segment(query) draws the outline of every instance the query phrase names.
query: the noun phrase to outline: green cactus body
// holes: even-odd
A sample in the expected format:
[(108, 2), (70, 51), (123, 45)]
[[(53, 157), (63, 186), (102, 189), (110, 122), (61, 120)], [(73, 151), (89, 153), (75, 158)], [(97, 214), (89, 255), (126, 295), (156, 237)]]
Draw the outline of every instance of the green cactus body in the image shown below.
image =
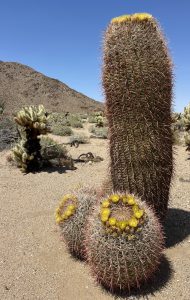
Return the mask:
[(103, 66), (103, 83), (106, 99), (106, 112), (108, 120), (110, 132), (110, 140), (111, 176), (114, 190), (123, 191), (128, 190), (137, 194), (150, 205), (153, 206), (158, 216), (163, 219), (166, 214), (169, 196), (169, 191), (173, 168), (172, 147), (171, 115), (172, 95), (172, 65), (168, 53), (166, 44), (159, 28), (153, 17), (147, 14), (137, 14), (130, 16), (125, 16), (113, 19), (109, 25), (105, 34)]
[(112, 291), (119, 289), (125, 291), (129, 290), (133, 287), (140, 287), (142, 283), (152, 277), (153, 273), (156, 271), (161, 260), (163, 247), (163, 237), (162, 230), (157, 218), (147, 204), (143, 202), (138, 198), (133, 195), (117, 193), (109, 196), (101, 200), (93, 209), (93, 214), (89, 217), (86, 228), (86, 249), (87, 259), (92, 273), (98, 282)]
[(85, 255), (85, 248), (84, 244), (85, 234), (84, 229), (85, 231), (86, 222), (91, 210), (92, 206), (96, 201), (96, 192), (93, 188), (83, 187), (77, 190), (74, 190), (72, 194), (65, 195), (62, 200), (59, 207), (56, 211), (56, 221), (59, 225), (61, 230), (61, 234), (70, 252), (71, 253), (78, 258), (84, 259)]

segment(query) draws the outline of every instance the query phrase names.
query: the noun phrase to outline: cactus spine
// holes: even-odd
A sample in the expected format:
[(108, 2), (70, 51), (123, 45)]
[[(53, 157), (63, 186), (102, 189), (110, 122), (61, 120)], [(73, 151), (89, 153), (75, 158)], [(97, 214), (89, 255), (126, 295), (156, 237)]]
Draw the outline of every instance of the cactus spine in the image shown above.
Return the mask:
[(145, 201), (154, 208), (158, 216), (163, 220), (166, 214), (169, 196), (169, 191), (173, 168), (172, 147), (171, 116), (172, 94), (172, 65), (168, 53), (167, 46), (157, 23), (151, 15), (147, 14), (136, 14), (119, 17), (112, 20), (108, 27), (105, 35), (103, 64), (103, 83), (106, 99), (106, 110), (110, 131), (110, 138), (111, 176), (114, 190), (123, 191), (127, 190), (131, 193), (136, 193)]
[(97, 280), (104, 286), (111, 290), (129, 290), (133, 287), (139, 287), (144, 281), (148, 280), (158, 267), (162, 255), (163, 245), (163, 239), (162, 230), (156, 217), (148, 205), (133, 195), (126, 193), (115, 193), (105, 198), (101, 199), (100, 203), (95, 205), (92, 216), (90, 214), (86, 228), (86, 245), (87, 259), (92, 272)]

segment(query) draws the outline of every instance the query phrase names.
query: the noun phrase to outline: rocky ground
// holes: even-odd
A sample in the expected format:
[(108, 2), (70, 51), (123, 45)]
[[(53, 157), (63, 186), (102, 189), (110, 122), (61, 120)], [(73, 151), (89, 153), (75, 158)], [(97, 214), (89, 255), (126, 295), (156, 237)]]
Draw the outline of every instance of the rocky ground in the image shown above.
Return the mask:
[[(171, 191), (170, 207), (165, 228), (166, 234), (166, 249), (164, 253), (165, 257), (161, 265), (160, 270), (155, 276), (154, 280), (147, 285), (138, 295), (112, 295), (96, 284), (90, 275), (89, 268), (86, 264), (72, 258), (68, 253), (64, 244), (60, 239), (54, 219), (54, 212), (59, 200), (69, 189), (73, 189), (81, 184), (91, 184), (96, 186), (100, 185), (107, 174), (108, 161), (106, 140), (91, 139), (91, 144), (81, 145), (77, 148), (68, 148), (74, 159), (82, 153), (91, 152), (104, 158), (103, 162), (88, 164), (76, 164), (77, 170), (67, 171), (63, 168), (54, 168), (45, 170), (39, 173), (23, 175), (17, 168), (10, 165), (7, 161), (8, 150), (0, 151), (0, 196), (1, 200), (0, 219), (0, 299), (5, 300), (20, 299), (34, 300), (38, 299), (45, 300), (94, 300), (129, 299), (150, 299), (171, 300), (175, 299), (188, 300), (190, 293), (190, 235), (190, 161), (184, 146), (175, 146), (175, 174)], [(56, 138), (61, 142), (66, 138)]]

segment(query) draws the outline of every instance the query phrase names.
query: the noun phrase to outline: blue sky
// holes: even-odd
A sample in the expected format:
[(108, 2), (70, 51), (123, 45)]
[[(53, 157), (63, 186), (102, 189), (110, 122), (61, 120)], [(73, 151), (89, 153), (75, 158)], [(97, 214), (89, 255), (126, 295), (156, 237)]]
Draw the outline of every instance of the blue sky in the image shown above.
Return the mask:
[(103, 100), (101, 84), (101, 49), (103, 32), (111, 19), (116, 16), (138, 12), (148, 12), (158, 19), (167, 37), (175, 68), (174, 111), (183, 111), (184, 106), (190, 103), (190, 0), (184, 0), (84, 0), (0, 0), (0, 60), (5, 61), (14, 61), (22, 63), (32, 67), (48, 76), (59, 79), (73, 88), (97, 100)]

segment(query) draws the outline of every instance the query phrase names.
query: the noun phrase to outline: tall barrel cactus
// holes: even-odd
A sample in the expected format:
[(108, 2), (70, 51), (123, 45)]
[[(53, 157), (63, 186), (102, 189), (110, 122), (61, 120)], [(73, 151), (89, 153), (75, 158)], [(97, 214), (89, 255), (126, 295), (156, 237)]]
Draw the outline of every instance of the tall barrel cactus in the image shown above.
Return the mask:
[(171, 125), (172, 119), (171, 115), (172, 95), (172, 64), (168, 52), (166, 43), (159, 27), (155, 19), (150, 14), (135, 14), (120, 17), (113, 19), (109, 25), (105, 34), (103, 65), (103, 83), (106, 99), (106, 110), (110, 131), (110, 140), (111, 176), (114, 190), (121, 191), (127, 190), (131, 193), (136, 193), (145, 201), (154, 208), (158, 216), (163, 220), (166, 214), (169, 196), (169, 191), (173, 168), (172, 143), (172, 138)]

